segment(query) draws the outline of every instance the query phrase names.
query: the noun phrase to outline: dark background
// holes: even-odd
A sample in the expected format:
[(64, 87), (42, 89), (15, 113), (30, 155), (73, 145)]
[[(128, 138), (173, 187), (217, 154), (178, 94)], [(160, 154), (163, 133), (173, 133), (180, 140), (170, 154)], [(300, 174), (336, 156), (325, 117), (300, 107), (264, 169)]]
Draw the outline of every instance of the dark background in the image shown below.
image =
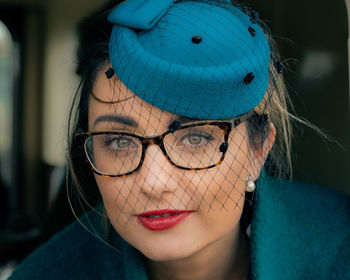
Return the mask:
[(338, 0), (332, 1), (301, 0), (287, 1), (270, 0), (266, 1), (248, 0), (249, 6), (259, 11), (261, 17), (270, 27), (279, 48), (284, 63), (288, 68), (285, 72), (287, 86), (297, 115), (309, 121), (339, 143), (337, 144), (326, 140), (319, 136), (316, 132), (301, 125), (295, 126), (294, 149), (294, 178), (300, 180), (311, 182), (350, 192), (350, 130), (348, 52), (347, 44), (348, 34), (348, 22), (345, 1)]

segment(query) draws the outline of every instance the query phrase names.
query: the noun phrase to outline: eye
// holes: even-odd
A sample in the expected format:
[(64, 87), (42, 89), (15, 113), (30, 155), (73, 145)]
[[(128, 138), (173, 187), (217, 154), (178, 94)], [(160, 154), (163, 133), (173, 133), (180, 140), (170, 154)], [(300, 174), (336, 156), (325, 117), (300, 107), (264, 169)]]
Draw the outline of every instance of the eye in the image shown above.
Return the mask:
[(137, 146), (131, 137), (122, 136), (118, 135), (120, 136), (107, 136), (105, 139), (104, 143), (109, 149), (116, 150), (123, 150), (130, 149), (136, 146)]
[(188, 136), (188, 142), (193, 145), (198, 145), (203, 141), (203, 137), (202, 137), (198, 135), (190, 135), (192, 136)]
[(211, 135), (208, 135), (200, 132), (194, 133), (193, 132), (190, 134), (184, 135), (181, 139), (179, 144), (182, 145), (192, 148), (197, 148), (204, 147), (213, 139)]
[(130, 146), (131, 144), (129, 140), (127, 139), (120, 139), (116, 141), (115, 142), (114, 144), (119, 148), (126, 148)]
[(205, 125), (203, 126), (187, 127), (177, 130), (173, 133), (169, 134), (165, 140), (168, 145), (173, 147), (175, 146), (179, 149), (181, 149), (193, 152), (194, 149), (198, 150), (199, 149), (205, 149), (211, 146), (211, 147), (215, 146), (217, 142), (221, 140), (220, 133), (222, 137), (221, 129), (215, 126)]

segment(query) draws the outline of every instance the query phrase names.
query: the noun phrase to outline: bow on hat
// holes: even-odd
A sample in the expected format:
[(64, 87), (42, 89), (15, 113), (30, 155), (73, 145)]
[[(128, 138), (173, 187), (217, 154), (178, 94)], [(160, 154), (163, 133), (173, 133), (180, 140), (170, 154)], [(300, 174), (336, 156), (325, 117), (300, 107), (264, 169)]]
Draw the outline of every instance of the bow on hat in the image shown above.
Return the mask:
[[(108, 19), (109, 22), (125, 26), (132, 28), (143, 30), (148, 30), (152, 28), (157, 22), (176, 1), (177, 0), (127, 0), (119, 5), (109, 14)], [(228, 0), (223, 0), (229, 3), (231, 2)]]
[(108, 19), (111, 23), (117, 24), (125, 26), (132, 28), (144, 30), (148, 30), (152, 28), (161, 17), (166, 13), (167, 9), (173, 5), (174, 1), (172, 0), (129, 0), (124, 2), (119, 5), (109, 14)]
[(110, 60), (114, 70), (119, 78), (128, 88), (145, 101), (161, 109), (183, 116), (202, 119), (222, 119), (240, 115), (251, 110), (260, 103), (268, 88), (270, 55), (269, 45), (266, 36), (257, 23), (239, 9), (233, 6), (229, 0), (200, 0), (184, 1), (162, 0), (128, 0), (118, 5), (108, 16), (108, 21), (114, 24), (110, 41)]

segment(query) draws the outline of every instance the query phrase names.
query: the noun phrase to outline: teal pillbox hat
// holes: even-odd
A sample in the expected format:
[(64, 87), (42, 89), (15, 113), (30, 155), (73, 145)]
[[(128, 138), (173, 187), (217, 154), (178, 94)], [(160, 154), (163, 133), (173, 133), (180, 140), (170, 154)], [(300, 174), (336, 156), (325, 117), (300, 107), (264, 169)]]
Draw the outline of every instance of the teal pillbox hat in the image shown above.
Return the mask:
[(202, 119), (224, 119), (240, 115), (250, 111), (260, 103), (268, 88), (270, 55), (268, 40), (258, 24), (250, 17), (228, 1), (210, 0), (175, 1), (169, 0), (129, 0), (119, 5), (109, 14), (108, 21), (114, 24), (111, 36), (109, 50), (112, 67), (120, 80), (133, 92), (142, 99), (159, 108), (181, 116)]

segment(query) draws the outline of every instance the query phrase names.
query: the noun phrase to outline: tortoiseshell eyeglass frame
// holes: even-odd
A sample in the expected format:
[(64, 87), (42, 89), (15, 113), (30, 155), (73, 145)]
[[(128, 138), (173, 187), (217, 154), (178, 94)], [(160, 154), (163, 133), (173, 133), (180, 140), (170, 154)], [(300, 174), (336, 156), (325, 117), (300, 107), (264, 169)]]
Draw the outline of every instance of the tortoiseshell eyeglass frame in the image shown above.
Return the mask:
[[(177, 125), (173, 128), (171, 124), (168, 130), (159, 136), (151, 137), (144, 137), (140, 135), (123, 131), (114, 130), (108, 131), (98, 131), (78, 133), (75, 135), (75, 139), (79, 147), (85, 151), (85, 158), (91, 167), (92, 171), (98, 175), (105, 177), (123, 177), (136, 172), (141, 167), (145, 157), (145, 151), (149, 145), (158, 145), (166, 158), (174, 166), (184, 170), (195, 171), (209, 169), (219, 165), (223, 162), (228, 148), (228, 138), (231, 131), (240, 124), (250, 118), (256, 112), (252, 111), (234, 118), (222, 120), (203, 120)], [(175, 164), (168, 155), (164, 146), (163, 140), (165, 136), (178, 130), (193, 127), (203, 126), (206, 125), (214, 125), (220, 128), (224, 137), (224, 141), (219, 148), (222, 155), (218, 162), (207, 167), (193, 168), (188, 168), (181, 166)], [(123, 174), (106, 174), (96, 169), (90, 160), (86, 150), (85, 144), (88, 137), (96, 135), (101, 135), (104, 134), (115, 134), (129, 136), (139, 139), (142, 144), (142, 154), (138, 166), (133, 170)]]

